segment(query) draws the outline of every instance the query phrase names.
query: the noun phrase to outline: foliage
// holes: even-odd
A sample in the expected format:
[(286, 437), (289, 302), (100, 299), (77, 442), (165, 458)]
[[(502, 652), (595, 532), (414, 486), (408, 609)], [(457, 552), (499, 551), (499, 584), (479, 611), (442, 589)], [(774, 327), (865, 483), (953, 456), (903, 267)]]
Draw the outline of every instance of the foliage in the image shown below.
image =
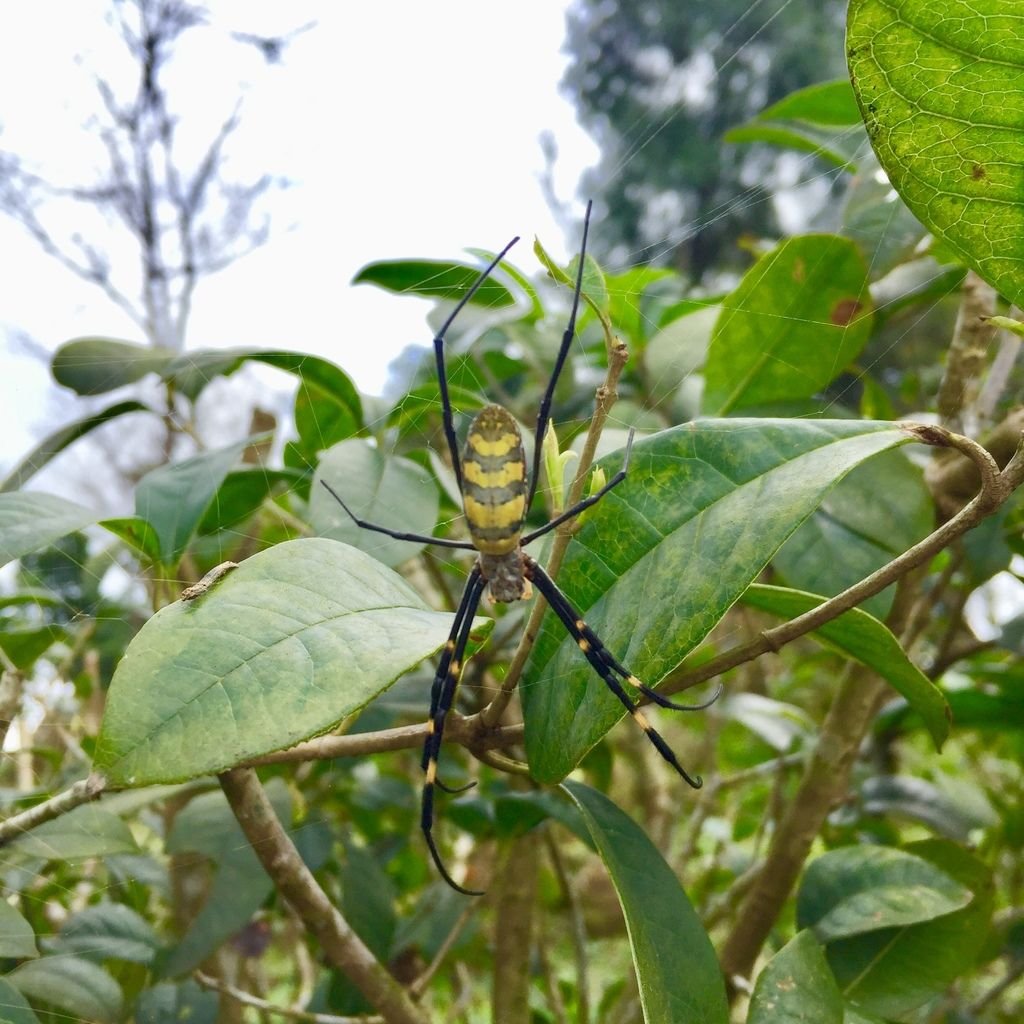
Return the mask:
[[(738, 235), (774, 235), (778, 230), (771, 200), (779, 138), (762, 133), (757, 141), (768, 145), (734, 147), (733, 142), (750, 141), (727, 134), (796, 90), (843, 73), (841, 30), (844, 4), (831, 2), (811, 4), (727, 2), (689, 3), (648, 0), (627, 4), (585, 0), (571, 10), (567, 43), (572, 58), (563, 84), (578, 106), (582, 122), (602, 147), (602, 163), (586, 177), (586, 190), (602, 199), (607, 209), (598, 249), (620, 262), (639, 251), (649, 258), (663, 257), (698, 281), (708, 273), (742, 265)], [(823, 115), (815, 110), (811, 120), (820, 124)]]
[[(976, 633), (976, 605), (1019, 572), (1022, 420), (1008, 389), (1012, 330), (988, 358), (989, 317), (1022, 298), (1013, 204), (998, 221), (987, 206), (998, 181), (973, 175), (1010, 137), (972, 102), (972, 61), (995, 63), (1012, 40), (1004, 2), (985, 0), (973, 30), (946, 16), (953, 4), (900, 0), (900, 33), (880, 32), (881, 5), (858, 0), (849, 13), (855, 95), (895, 194), (880, 217), (854, 166), (874, 168), (867, 152), (843, 148), (853, 108), (849, 88), (832, 81), (735, 118), (736, 144), (761, 141), (832, 156), (846, 192), (841, 228), (777, 240), (750, 259), (734, 289), (712, 300), (695, 294), (678, 272), (641, 266), (616, 274), (588, 259), (577, 337), (556, 390), (543, 464), (569, 478), (541, 491), (527, 528), (541, 525), (590, 485), (594, 449), (605, 481), (624, 465), (627, 426), (636, 428), (626, 480), (535, 552), (617, 659), (666, 697), (717, 680), (724, 695), (699, 715), (645, 708), (687, 768), (705, 775), (699, 795), (680, 786), (553, 617), (528, 604), (488, 607), (475, 624), (440, 769), (447, 787), (475, 789), (437, 802), (437, 837), (460, 880), (493, 893), (470, 901), (437, 880), (419, 837), (420, 754), (435, 654), (447, 636), (471, 556), (354, 530), (318, 484), (325, 479), (360, 513), (401, 531), (464, 539), (431, 351), (386, 406), (359, 394), (342, 367), (298, 351), (170, 351), (97, 336), (71, 340), (53, 357), (53, 376), (78, 396), (122, 394), (39, 444), (0, 486), (0, 555), (18, 567), (0, 601), (1, 719), (17, 723), (20, 773), (7, 781), (1, 851), (5, 1020), (248, 1020), (293, 1003), (326, 1019), (550, 1021), (747, 1022), (1012, 1021), (1021, 1000), (1024, 682), (1018, 617)], [(164, 415), (123, 393), (156, 378), (186, 430), (205, 387), (251, 361), (295, 377), (292, 427), (243, 437), (154, 468), (135, 483), (134, 514), (111, 518), (31, 487), (35, 473), (98, 427)], [(447, 338), (449, 385), (460, 431), (483, 403), (500, 400), (522, 424), (533, 424), (565, 323), (571, 268), (560, 267), (536, 244), (546, 282), (506, 261)], [(434, 297), (443, 316), (476, 273), (472, 263), (390, 260), (365, 267), (360, 282)], [(922, 320), (948, 347), (946, 362), (894, 379), (873, 354)], [(32, 728), (30, 688), (57, 680), (75, 692)], [(946, 197), (979, 190), (963, 218), (919, 192), (926, 180)]]

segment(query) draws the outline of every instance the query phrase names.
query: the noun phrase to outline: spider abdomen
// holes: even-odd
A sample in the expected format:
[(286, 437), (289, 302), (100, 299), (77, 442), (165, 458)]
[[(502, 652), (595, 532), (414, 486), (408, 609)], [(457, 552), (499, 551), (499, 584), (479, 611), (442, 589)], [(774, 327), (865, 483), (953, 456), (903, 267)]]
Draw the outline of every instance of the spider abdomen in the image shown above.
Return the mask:
[(526, 465), (521, 433), (511, 414), (501, 406), (489, 405), (480, 411), (471, 424), (462, 460), (464, 510), (472, 543), (480, 552), (490, 555), (506, 555), (517, 548), (526, 512)]

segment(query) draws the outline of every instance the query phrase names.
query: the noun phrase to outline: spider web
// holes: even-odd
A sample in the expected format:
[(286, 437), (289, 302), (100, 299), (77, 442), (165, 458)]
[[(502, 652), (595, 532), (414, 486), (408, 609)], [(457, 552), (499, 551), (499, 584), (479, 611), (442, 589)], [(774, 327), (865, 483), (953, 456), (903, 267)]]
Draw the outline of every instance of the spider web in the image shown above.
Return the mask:
[[(357, 200), (398, 225), (389, 238), (359, 254), (360, 261), (412, 250), (426, 257), (458, 256), (462, 244), (497, 249), (514, 231), (531, 232), (532, 225), (510, 211), (504, 179), (494, 176), (494, 157), (483, 158), (471, 132), (437, 130), (460, 110), (460, 102), (476, 85), (444, 75), (434, 88), (429, 77), (418, 81), (401, 108), (390, 112), (389, 133), (419, 138), (418, 124), (426, 117), (434, 126), (434, 151), (442, 153), (450, 191), (444, 196), (429, 192), (432, 185), (417, 181), (417, 166), (433, 158), (425, 153), (383, 176), (378, 193)], [(343, 273), (311, 272), (322, 289), (333, 292), (334, 321), (314, 339), (297, 335), (275, 341), (280, 347), (314, 351), (335, 361), (361, 384), (377, 388), (384, 382), (379, 368), (409, 344), (429, 344), (432, 326), (423, 321), (428, 304), (380, 294), (366, 300), (374, 310), (366, 322), (353, 326), (345, 316), (351, 293), (337, 288)], [(133, 476), (156, 456), (163, 432), (157, 421), (144, 427), (136, 417), (129, 433), (119, 422), (94, 433), (89, 443), (68, 451), (32, 484), (111, 514), (129, 514)], [(32, 760), (31, 749), (54, 747), (75, 761), (73, 737), (89, 707), (71, 699), (72, 686), (66, 675), (70, 651), (67, 645), (37, 662), (20, 715), (8, 735), (5, 757), (10, 785), (25, 791), (51, 775)], [(190, 433), (212, 446), (247, 435), (254, 405), (274, 413), (279, 437), (262, 464), (269, 470), (279, 466), (296, 379), (265, 369), (249, 369), (230, 378), (213, 378), (196, 406), (194, 421), (178, 422), (180, 448), (170, 454), (179, 457), (188, 452)], [(109, 546), (104, 554), (99, 532), (90, 531), (91, 545), (86, 558), (68, 554), (68, 560), (110, 605), (145, 610), (146, 593), (133, 562)], [(696, 231), (764, 198), (753, 185), (699, 223), (668, 232), (641, 253), (627, 253), (603, 268), (612, 275), (657, 262)], [(502, 43), (493, 27), (479, 22), (466, 5), (449, 15), (459, 32), (437, 34), (430, 65), (458, 70), (469, 66), (467, 39)], [(778, 190), (776, 199), (784, 205), (819, 195), (824, 200), (844, 171), (824, 168), (813, 156), (787, 157), (779, 171), (793, 183)], [(488, 77), (487, 102), (492, 111), (516, 109), (533, 136), (551, 124), (543, 107), (522, 108), (516, 69)], [(817, 403), (816, 414), (836, 412), (918, 324), (911, 321)], [(672, 124), (672, 112), (655, 112), (635, 126), (623, 151), (623, 167)], [(366, 426), (390, 454), (396, 449), (386, 429), (396, 401), (367, 402)], [(502, 319), (502, 311), (470, 310), (451, 337), (453, 355), (489, 322)], [(674, 367), (651, 379), (650, 390), (665, 401), (698, 372)], [(478, 219), (480, 208), (499, 211), (483, 228), (453, 221), (448, 210), (462, 209)], [(84, 614), (60, 589), (51, 588), (47, 594), (67, 611), (69, 631)], [(574, 354), (596, 385), (603, 370), (579, 339)], [(568, 296), (563, 291), (561, 308), (553, 299), (549, 331), (553, 358)], [(52, 423), (66, 418), (66, 396), (49, 398), (45, 414), (32, 419)], [(397, 705), (421, 692), (430, 672), (420, 673), (396, 693)], [(533, 278), (537, 276), (527, 242), (513, 254), (515, 264)], [(256, 544), (260, 538), (244, 523), (226, 532), (229, 541)], [(254, 302), (265, 297), (247, 294), (237, 281), (227, 281), (228, 302)], [(619, 445), (631, 422), (613, 412), (608, 432)], [(577, 245), (575, 229), (567, 239), (544, 237), (545, 244), (571, 255)], [(521, 179), (518, 188), (535, 192), (532, 209), (544, 208), (536, 182)], [(160, 389), (146, 384), (132, 392), (155, 404)], [(14, 587), (14, 570), (9, 568), (0, 579), (7, 593)], [(488, 395), (490, 382), (478, 376), (472, 382), (479, 394)], [(940, 296), (916, 314), (921, 321), (942, 301)], [(435, 452), (446, 455), (440, 431), (431, 439)], [(380, 354), (372, 368), (362, 360), (367, 349)], [(73, 891), (58, 884), (60, 899), (72, 902)], [(717, 297), (698, 298), (710, 311), (717, 307)], [(733, 58), (749, 43), (749, 38), (735, 40)], [(634, 304), (641, 316), (639, 294), (618, 297)], [(868, 259), (871, 265), (885, 246), (884, 236)], [(836, 131), (833, 141), (840, 144), (853, 130)], [(475, 185), (481, 196), (470, 202), (464, 193)], [(31, 343), (22, 341), (14, 356), (31, 350)], [(21, 452), (9, 451), (4, 462), (15, 462)], [(127, 611), (116, 621), (135, 626)], [(288, 304), (286, 289), (272, 301)], [(557, 50), (561, 37), (552, 37), (547, 45)], [(291, 251), (290, 259), (302, 263), (303, 253)], [(221, 286), (215, 280), (205, 286), (212, 293)], [(780, 8), (807, 0), (784, 0)], [(412, 400), (398, 399), (399, 412)], [(748, 11), (768, 1), (754, 0)], [(105, 890), (120, 883), (112, 877)]]

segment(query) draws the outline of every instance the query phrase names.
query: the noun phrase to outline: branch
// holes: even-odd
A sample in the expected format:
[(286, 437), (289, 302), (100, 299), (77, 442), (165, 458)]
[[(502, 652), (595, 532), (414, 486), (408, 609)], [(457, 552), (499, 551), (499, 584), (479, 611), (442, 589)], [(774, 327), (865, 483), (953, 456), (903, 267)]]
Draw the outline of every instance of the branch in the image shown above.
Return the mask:
[[(421, 747), (427, 735), (428, 723), (373, 732), (319, 737), (285, 750), (271, 753), (245, 761), (240, 767), (252, 767), (261, 765), (331, 759), (339, 757), (354, 757), (383, 752)], [(499, 726), (483, 733), (476, 724), (475, 718), (467, 719), (452, 712), (446, 725), (444, 742), (456, 742), (473, 749), (487, 750), (522, 742), (523, 725)]]
[(94, 773), (87, 778), (76, 783), (63, 792), (42, 802), (23, 812), (12, 816), (0, 823), (0, 847), (6, 845), (26, 832), (73, 810), (98, 798), (106, 788), (106, 779), (101, 775)]
[(344, 1017), (295, 1009), (276, 1005), (220, 980), (207, 975), (198, 970), (192, 974), (197, 983), (204, 988), (226, 995), (243, 1005), (253, 1007), (265, 1013), (286, 1017), (287, 1019), (315, 1024), (385, 1024), (385, 1018), (377, 1016)]
[(426, 1020), (401, 986), (374, 956), (331, 902), (307, 867), (278, 819), (253, 769), (237, 768), (219, 775), (221, 786), (244, 833), (276, 889), (289, 903), (309, 931), (318, 941), (328, 963), (346, 975), (389, 1024), (426, 1024)]
[(949, 429), (975, 431), (977, 417), (976, 404), (988, 347), (995, 330), (986, 320), (995, 312), (995, 290), (972, 271), (968, 271), (964, 281), (959, 311), (937, 399), (937, 407), (941, 424)]
[(658, 690), (668, 695), (687, 689), (771, 651), (777, 652), (787, 644), (831, 621), (903, 577), (917, 566), (924, 564), (960, 536), (994, 513), (1024, 479), (1024, 462), (1019, 436), (1017, 452), (1001, 473), (990, 454), (976, 442), (938, 427), (916, 424), (904, 424), (905, 428), (925, 444), (955, 448), (968, 456), (977, 468), (982, 478), (981, 492), (955, 516), (924, 539), (858, 583), (800, 616), (776, 627), (762, 631), (757, 638), (729, 650), (700, 666), (690, 669), (679, 666), (667, 675)]
[[(844, 671), (844, 678), (822, 725), (819, 739), (808, 761), (798, 789), (774, 833), (765, 860), (744, 897), (721, 954), (722, 969), (730, 992), (744, 991), (762, 947), (783, 908), (828, 814), (847, 792), (850, 774), (861, 744), (886, 695), (887, 684), (870, 669), (857, 663), (849, 663)], [(912, 604), (913, 588), (903, 579), (887, 623), (898, 634)]]

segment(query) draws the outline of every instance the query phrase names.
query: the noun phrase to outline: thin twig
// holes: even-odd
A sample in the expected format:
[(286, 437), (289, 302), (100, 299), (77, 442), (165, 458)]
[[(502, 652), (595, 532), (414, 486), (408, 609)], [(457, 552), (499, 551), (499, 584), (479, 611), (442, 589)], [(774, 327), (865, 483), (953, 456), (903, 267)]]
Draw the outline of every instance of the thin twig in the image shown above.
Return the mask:
[[(611, 334), (606, 332), (606, 346), (608, 354), (608, 368), (604, 382), (596, 391), (595, 409), (582, 450), (577, 471), (566, 500), (566, 507), (570, 508), (580, 500), (591, 469), (599, 440), (609, 413), (617, 398), (617, 383), (628, 357), (628, 348)], [(488, 706), (476, 716), (483, 727), (489, 729), (498, 724), (507, 709), (537, 635), (547, 605), (543, 598), (538, 595), (520, 640), (500, 689)], [(546, 570), (549, 576), (556, 579), (574, 530), (574, 524), (567, 523), (555, 530)], [(541, 444), (543, 439), (537, 438), (534, 443)]]
[[(359, 757), (371, 754), (420, 747), (426, 739), (428, 724), (421, 723), (385, 730), (347, 735), (328, 735), (304, 742), (290, 748), (253, 758), (243, 763), (240, 767), (250, 767), (272, 764), (324, 760), (342, 757)], [(445, 742), (455, 742), (481, 750), (512, 745), (522, 741), (523, 725), (499, 726), (484, 733), (467, 725), (475, 719), (466, 719), (454, 712), (449, 715), (444, 737)]]
[(225, 995), (244, 1005), (258, 1009), (262, 1012), (312, 1024), (385, 1024), (385, 1018), (379, 1015), (369, 1016), (339, 1016), (295, 1009), (274, 1004), (253, 995), (227, 983), (196, 970), (193, 974), (194, 979), (202, 987)]
[(999, 998), (1024, 975), (1024, 958), (1019, 958), (1012, 961), (1008, 967), (1004, 977), (975, 1000), (968, 1008), (968, 1012), (974, 1015), (978, 1015)]
[(1024, 478), (1024, 462), (1020, 448), (1001, 473), (986, 449), (971, 440), (936, 427), (913, 424), (903, 425), (926, 443), (954, 447), (970, 457), (981, 473), (982, 489), (959, 513), (917, 544), (856, 584), (808, 612), (778, 626), (762, 631), (759, 636), (726, 652), (693, 669), (678, 668), (670, 672), (658, 689), (668, 695), (690, 688), (766, 653), (772, 652), (831, 621), (903, 577), (916, 567), (925, 563), (959, 537), (997, 510)]
[(86, 778), (75, 783), (65, 791), (38, 804), (21, 813), (12, 816), (0, 823), (0, 848), (30, 830), (67, 813), (82, 805), (97, 799), (106, 787), (106, 780), (102, 775), (95, 773)]
[(421, 999), (427, 987), (437, 972), (472, 916), (479, 911), (483, 904), (484, 900), (474, 900), (469, 902), (457, 919), (446, 937), (440, 946), (431, 962), (421, 975), (408, 987), (413, 1000)]

